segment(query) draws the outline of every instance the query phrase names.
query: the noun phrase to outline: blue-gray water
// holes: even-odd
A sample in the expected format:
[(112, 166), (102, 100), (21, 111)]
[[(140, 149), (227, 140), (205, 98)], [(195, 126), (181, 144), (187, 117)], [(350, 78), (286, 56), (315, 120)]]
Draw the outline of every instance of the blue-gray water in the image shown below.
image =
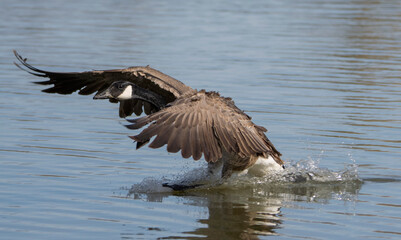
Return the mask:
[[(271, 1), (61, 1), (1, 0), (0, 8), (0, 239), (267, 239), (271, 237), (285, 239), (400, 239), (401, 235), (401, 6), (399, 1), (384, 0), (352, 1), (345, 0)], [(150, 65), (198, 89), (218, 90), (222, 95), (232, 97), (237, 105), (253, 117), (254, 122), (269, 129), (268, 136), (282, 154), (292, 178), (272, 177), (248, 179), (214, 188), (176, 194), (158, 191), (163, 181), (185, 178), (205, 169), (205, 163), (181, 158), (180, 154), (169, 154), (163, 149), (143, 148), (137, 151), (127, 135), (134, 133), (121, 126), (117, 106), (106, 101), (94, 101), (88, 96), (53, 95), (40, 92), (41, 87), (30, 83), (39, 79), (15, 68), (12, 49), (17, 49), (32, 64), (40, 68), (58, 71), (78, 71), (126, 67), (134, 65)]]

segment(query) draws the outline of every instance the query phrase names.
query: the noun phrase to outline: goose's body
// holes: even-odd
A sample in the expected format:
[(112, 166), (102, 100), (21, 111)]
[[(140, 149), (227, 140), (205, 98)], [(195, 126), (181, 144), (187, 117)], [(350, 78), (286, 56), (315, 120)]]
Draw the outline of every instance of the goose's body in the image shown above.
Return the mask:
[(132, 120), (127, 120), (132, 123), (126, 127), (133, 129), (138, 129), (149, 126), (136, 136), (131, 136), (137, 143), (138, 148), (149, 142), (152, 137), (156, 136), (148, 147), (157, 148), (167, 145), (167, 152), (180, 152), (185, 159), (191, 157), (195, 160), (202, 158), (202, 154), (209, 165), (212, 172), (218, 164), (222, 166), (221, 177), (225, 178), (236, 172), (255, 170), (259, 175), (271, 170), (278, 170), (283, 168), (283, 162), (280, 157), (281, 155), (265, 135), (266, 129), (253, 123), (248, 115), (236, 107), (232, 99), (221, 97), (217, 92), (198, 91), (169, 76), (149, 67), (132, 67), (124, 69), (65, 73), (44, 71), (27, 64), (25, 60), (14, 51), (17, 58), (24, 67), (15, 64), (20, 68), (36, 76), (49, 78), (50, 80), (35, 83), (54, 86), (42, 91), (49, 93), (70, 94), (76, 91), (80, 94), (87, 95), (97, 92), (93, 99), (108, 99), (112, 102), (120, 102), (119, 117), (129, 116), (133, 113), (139, 116), (143, 112), (148, 115)]

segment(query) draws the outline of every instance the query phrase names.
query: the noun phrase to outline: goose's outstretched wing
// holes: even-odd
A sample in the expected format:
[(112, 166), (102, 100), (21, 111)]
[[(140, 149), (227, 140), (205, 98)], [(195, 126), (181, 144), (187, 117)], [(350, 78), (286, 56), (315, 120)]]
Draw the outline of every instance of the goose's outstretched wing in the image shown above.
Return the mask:
[(139, 134), (131, 137), (137, 142), (137, 148), (149, 142), (151, 137), (156, 136), (149, 147), (154, 148), (158, 148), (167, 144), (167, 152), (177, 152), (180, 150), (183, 157), (188, 158), (192, 156), (194, 160), (200, 159), (203, 152), (206, 162), (215, 162), (222, 157), (223, 150), (229, 153), (234, 153), (243, 158), (251, 156), (266, 156), (271, 155), (279, 164), (283, 164), (279, 153), (267, 138), (264, 133), (266, 129), (256, 125), (252, 122), (250, 117), (237, 108), (231, 99), (220, 97), (218, 93), (201, 91), (191, 96), (180, 98), (173, 102), (167, 107), (153, 114), (133, 120), (129, 120), (132, 124), (126, 126), (131, 129), (138, 129), (148, 124), (151, 124)]
[[(19, 68), (35, 76), (49, 78), (49, 80), (36, 82), (36, 84), (47, 85), (54, 85), (51, 87), (43, 90), (43, 92), (49, 93), (70, 94), (76, 91), (82, 95), (87, 95), (102, 91), (110, 86), (114, 81), (129, 81), (143, 88), (150, 90), (164, 98), (165, 102), (168, 103), (173, 101), (184, 93), (192, 90), (190, 87), (177, 80), (150, 67), (131, 67), (124, 69), (120, 69), (78, 72), (52, 72), (39, 69), (32, 66), (14, 50), (14, 53), (20, 64), (15, 63)], [(143, 107), (146, 113), (151, 113), (152, 107), (140, 99), (122, 101), (120, 105), (120, 117), (130, 116), (133, 112), (140, 116)]]

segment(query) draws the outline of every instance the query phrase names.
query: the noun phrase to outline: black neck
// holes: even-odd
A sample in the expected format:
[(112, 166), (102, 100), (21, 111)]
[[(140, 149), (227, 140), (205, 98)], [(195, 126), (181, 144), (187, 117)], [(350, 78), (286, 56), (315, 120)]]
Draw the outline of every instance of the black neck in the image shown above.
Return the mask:
[(166, 105), (166, 104), (163, 98), (159, 95), (149, 90), (134, 85), (133, 88), (133, 98), (138, 98), (142, 100), (146, 101), (152, 104), (158, 108), (161, 109), (165, 107)]

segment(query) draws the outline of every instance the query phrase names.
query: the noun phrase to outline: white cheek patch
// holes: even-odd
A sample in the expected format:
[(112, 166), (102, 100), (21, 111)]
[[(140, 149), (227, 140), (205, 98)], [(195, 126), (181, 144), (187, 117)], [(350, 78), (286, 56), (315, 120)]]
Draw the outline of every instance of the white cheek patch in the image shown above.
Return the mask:
[(133, 98), (132, 97), (132, 86), (130, 85), (116, 98), (120, 100), (125, 100)]

